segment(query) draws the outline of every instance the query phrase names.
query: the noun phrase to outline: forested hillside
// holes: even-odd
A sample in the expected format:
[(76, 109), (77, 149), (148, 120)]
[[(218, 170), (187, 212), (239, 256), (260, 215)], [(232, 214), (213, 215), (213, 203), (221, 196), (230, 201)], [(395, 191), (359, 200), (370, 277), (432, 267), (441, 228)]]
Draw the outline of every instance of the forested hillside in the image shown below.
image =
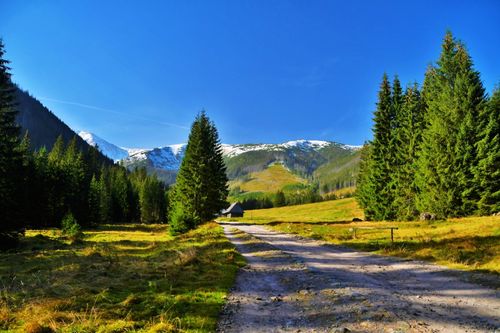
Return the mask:
[(24, 91), (19, 87), (15, 85), (14, 92), (16, 107), (18, 112), (16, 120), (21, 128), (21, 136), (28, 132), (29, 134), (31, 149), (37, 150), (43, 147), (50, 150), (60, 135), (66, 144), (76, 136), (76, 144), (79, 149), (87, 150), (90, 146), (82, 139), (67, 125), (63, 122), (39, 101), (34, 97), (30, 95), (27, 91)]
[(356, 184), (360, 154), (359, 149), (332, 142), (316, 141), (297, 141), (276, 145), (238, 145), (231, 148), (239, 154), (226, 153), (225, 159), (228, 170), (228, 176), (231, 181), (230, 186), (230, 201), (241, 201), (246, 209), (273, 207), (306, 203), (319, 201), (326, 197), (335, 198), (333, 191), (348, 187), (354, 188)]

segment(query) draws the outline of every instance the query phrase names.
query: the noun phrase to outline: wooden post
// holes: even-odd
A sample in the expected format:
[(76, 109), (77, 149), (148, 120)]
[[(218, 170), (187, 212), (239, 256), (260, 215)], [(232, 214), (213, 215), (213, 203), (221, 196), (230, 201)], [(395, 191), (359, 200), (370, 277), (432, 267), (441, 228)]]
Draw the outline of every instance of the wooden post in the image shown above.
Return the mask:
[(391, 228), (391, 243), (395, 242), (394, 241), (394, 239), (393, 232), (394, 228)]

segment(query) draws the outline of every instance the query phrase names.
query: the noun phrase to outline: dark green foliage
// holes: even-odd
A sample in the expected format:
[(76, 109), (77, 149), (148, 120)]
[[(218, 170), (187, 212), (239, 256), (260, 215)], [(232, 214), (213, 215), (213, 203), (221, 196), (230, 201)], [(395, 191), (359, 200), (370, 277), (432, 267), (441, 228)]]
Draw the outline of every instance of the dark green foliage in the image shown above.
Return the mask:
[(74, 240), (78, 239), (81, 235), (81, 227), (76, 220), (71, 212), (70, 212), (66, 214), (62, 220), (61, 225), (61, 230), (63, 234), (63, 235), (67, 236), (73, 239)]
[(420, 188), (418, 199), (418, 206), (421, 211), (429, 211), (435, 213), (439, 217), (469, 215), (475, 211), (477, 199), (477, 187), (473, 175), (474, 166), (477, 162), (476, 145), (478, 134), (479, 113), (484, 106), (485, 94), (478, 72), (473, 69), (472, 62), (463, 44), (455, 40), (449, 31), (444, 38), (441, 55), (436, 67), (432, 67), (427, 71), (424, 84), (423, 99), (426, 111), (425, 116), (426, 127), (424, 131), (418, 171), (418, 180)]
[[(182, 224), (179, 230), (185, 227), (190, 228), (197, 226), (184, 222), (185, 221), (196, 223), (207, 221), (211, 219), (227, 205), (226, 198), (228, 194), (226, 170), (222, 154), (222, 150), (215, 125), (210, 121), (205, 112), (201, 112), (196, 118), (192, 126), (184, 158), (179, 171), (174, 189), (173, 202), (174, 209), (170, 220), (172, 225)], [(177, 220), (182, 222), (178, 224)]]
[(170, 211), (169, 220), (169, 231), (172, 235), (176, 235), (184, 233), (194, 228), (201, 223), (200, 218), (194, 215), (183, 207), (183, 205), (176, 201)]
[(374, 138), (370, 145), (369, 155), (370, 161), (363, 164), (362, 168), (364, 173), (360, 175), (360, 181), (368, 183), (361, 185), (363, 188), (358, 194), (359, 201), (361, 205), (365, 210), (366, 219), (383, 220), (394, 219), (394, 212), (391, 208), (394, 198), (391, 172), (394, 170), (395, 160), (393, 129), (395, 125), (396, 109), (400, 109), (401, 99), (401, 89), (397, 77), (394, 81), (394, 90), (391, 86), (386, 74), (384, 74), (380, 87), (378, 97), (377, 108), (374, 114)]
[(273, 206), (276, 207), (281, 207), (286, 205), (286, 201), (285, 194), (282, 192), (284, 191), (277, 191), (274, 198), (273, 202)]
[(473, 69), (472, 61), (463, 44), (457, 40), (448, 32), (444, 39), (441, 55), (436, 65), (429, 67), (426, 73), (421, 97), (416, 84), (411, 87), (402, 96), (398, 80), (394, 82), (391, 97), (387, 78), (384, 77), (375, 114), (374, 139), (363, 155), (357, 193), (357, 198), (367, 217), (378, 220), (387, 219), (413, 219), (421, 212), (431, 212), (439, 218), (470, 215), (474, 213), (488, 214), (499, 210), (500, 188), (500, 175), (499, 171), (500, 149), (498, 92), (494, 93), (487, 106), (484, 89), (478, 72)]
[(95, 175), (93, 175), (90, 184), (89, 188), (88, 205), (88, 224), (92, 226), (100, 224), (100, 202), (101, 198), (100, 189), (100, 185), (97, 180)]
[(478, 160), (478, 164), (475, 170), (475, 181), (478, 185), (479, 198), (478, 209), (480, 214), (490, 214), (500, 212), (500, 89), (497, 88), (490, 99), (481, 117), (481, 126), (479, 132), (479, 140), (477, 144)]
[(19, 128), (15, 121), (17, 112), (14, 100), (14, 87), (11, 82), (11, 78), (8, 65), (10, 62), (4, 59), (4, 46), (2, 40), (0, 40), (0, 210), (1, 214), (0, 229), (0, 243), (13, 244), (17, 238), (18, 232), (22, 227), (21, 201), (23, 194), (22, 188), (24, 183), (23, 166), (23, 157), (20, 149)]
[[(239, 202), (244, 210), (260, 209), (310, 203), (323, 201), (324, 199), (318, 192), (318, 185), (316, 184), (309, 185), (301, 184), (294, 184), (283, 187), (283, 189), (275, 193), (265, 192), (251, 192), (234, 194), (228, 198), (230, 202)], [(337, 199), (336, 197), (330, 196), (327, 200)]]
[(395, 155), (395, 167), (392, 174), (392, 186), (394, 193), (394, 209), (395, 217), (400, 220), (410, 220), (414, 218), (419, 214), (416, 205), (416, 198), (418, 190), (415, 178), (415, 174), (417, 170), (418, 155), (419, 153), (423, 127), (423, 111), (420, 94), (417, 83), (406, 89), (401, 107), (398, 108), (396, 114), (396, 124), (393, 135), (394, 142), (393, 147)]

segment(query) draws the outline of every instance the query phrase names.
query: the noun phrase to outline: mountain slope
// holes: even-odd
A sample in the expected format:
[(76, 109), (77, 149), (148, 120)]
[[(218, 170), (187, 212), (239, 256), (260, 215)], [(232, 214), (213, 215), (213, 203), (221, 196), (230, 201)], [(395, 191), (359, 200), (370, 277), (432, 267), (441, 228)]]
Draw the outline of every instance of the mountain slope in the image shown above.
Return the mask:
[(21, 128), (23, 134), (27, 131), (30, 138), (32, 148), (36, 150), (45, 146), (49, 151), (60, 134), (65, 142), (67, 142), (76, 136), (78, 147), (83, 150), (87, 150), (89, 146), (86, 141), (82, 139), (67, 125), (63, 122), (40, 102), (27, 92), (22, 90), (16, 86), (15, 93), (18, 111), (17, 121)]
[(282, 164), (274, 164), (261, 171), (251, 173), (246, 177), (242, 179), (237, 179), (230, 182), (230, 189), (234, 190), (238, 188), (238, 192), (276, 192), (288, 186), (293, 186), (307, 184), (307, 180), (300, 177), (284, 167)]

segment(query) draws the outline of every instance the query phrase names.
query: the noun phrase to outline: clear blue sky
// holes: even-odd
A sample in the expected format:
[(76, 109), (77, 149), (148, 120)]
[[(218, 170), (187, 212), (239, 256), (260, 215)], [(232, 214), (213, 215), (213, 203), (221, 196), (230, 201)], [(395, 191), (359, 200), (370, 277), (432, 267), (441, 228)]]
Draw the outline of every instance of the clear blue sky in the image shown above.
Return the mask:
[(0, 34), (6, 45), (7, 57), (11, 62), (14, 81), (30, 92), (73, 128), (89, 130), (120, 146), (151, 147), (186, 141), (189, 126), (197, 112), (204, 108), (217, 125), (222, 141), (227, 143), (280, 142), (299, 138), (329, 140), (359, 145), (371, 138), (371, 120), (378, 87), (383, 72), (393, 75), (397, 73), (404, 84), (414, 81), (422, 82), (426, 66), (438, 58), (442, 36), (448, 28), (467, 45), (489, 93), (500, 80), (500, 1), (290, 1), (266, 0), (190, 1), (22, 1), (0, 0)]

